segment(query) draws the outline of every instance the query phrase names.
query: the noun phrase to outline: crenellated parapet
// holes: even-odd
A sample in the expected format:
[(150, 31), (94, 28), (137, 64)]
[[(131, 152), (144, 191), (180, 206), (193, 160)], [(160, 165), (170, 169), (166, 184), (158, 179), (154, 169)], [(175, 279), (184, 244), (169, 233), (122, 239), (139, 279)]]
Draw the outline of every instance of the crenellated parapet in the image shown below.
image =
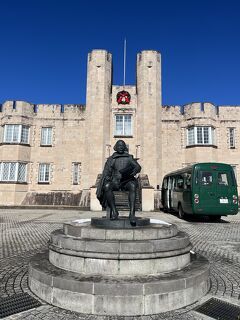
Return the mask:
[(220, 122), (230, 122), (228, 121), (235, 122), (239, 122), (240, 120), (240, 106), (230, 106), (222, 105), (220, 106), (219, 107), (219, 118)]
[(1, 105), (0, 112), (0, 117), (4, 118), (5, 117), (12, 117), (16, 118), (17, 117), (29, 118), (50, 119), (62, 119), (67, 120), (65, 119), (73, 120), (71, 119), (85, 120), (85, 114), (86, 106), (78, 104), (35, 104), (23, 101), (7, 101)]
[(165, 105), (167, 106), (162, 106), (162, 120), (163, 122), (170, 121), (180, 121), (180, 120), (182, 117), (182, 112), (181, 114), (182, 107), (180, 106), (173, 106)]
[(34, 115), (34, 104), (24, 101), (5, 101), (1, 106), (0, 115), (1, 117), (8, 116), (18, 116), (33, 117)]
[(219, 109), (219, 107), (214, 105), (214, 104), (207, 102), (200, 102), (196, 103), (193, 103), (187, 104), (182, 107), (182, 113), (184, 116), (185, 120), (197, 118), (210, 118), (214, 119), (218, 117)]
[(219, 125), (220, 122), (240, 122), (240, 106), (228, 106), (224, 105), (218, 106), (208, 102), (199, 102), (197, 103), (192, 103), (181, 106), (162, 106), (162, 122), (172, 122), (170, 121), (181, 122), (184, 124), (185, 121), (186, 126), (197, 125), (201, 125), (214, 124)]

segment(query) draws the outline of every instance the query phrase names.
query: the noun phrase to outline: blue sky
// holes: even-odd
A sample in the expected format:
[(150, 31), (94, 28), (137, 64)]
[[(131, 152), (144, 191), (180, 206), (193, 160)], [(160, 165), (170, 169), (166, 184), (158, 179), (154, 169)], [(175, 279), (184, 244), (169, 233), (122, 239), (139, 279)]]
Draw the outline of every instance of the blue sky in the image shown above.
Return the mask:
[(208, 0), (156, 1), (148, 0), (143, 3), (139, 1), (120, 1), (40, 0), (0, 0), (1, 17), (0, 22), (0, 104), (7, 100), (24, 100), (34, 103), (85, 103), (87, 55), (92, 49), (105, 49), (113, 53), (113, 84), (123, 84), (123, 40), (127, 37), (127, 51), (126, 84), (135, 84), (136, 54), (142, 50), (151, 49), (160, 51), (162, 56), (163, 105), (181, 105), (191, 102), (211, 102), (217, 105), (240, 105), (240, 90), (239, 86), (240, 68), (240, 1), (230, 0)]

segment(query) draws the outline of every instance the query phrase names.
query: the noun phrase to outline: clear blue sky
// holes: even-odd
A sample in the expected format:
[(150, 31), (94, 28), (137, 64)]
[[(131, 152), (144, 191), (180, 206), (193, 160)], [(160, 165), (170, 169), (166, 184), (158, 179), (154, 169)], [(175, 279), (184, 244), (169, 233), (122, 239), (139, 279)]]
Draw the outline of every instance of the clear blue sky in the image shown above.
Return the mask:
[(230, 0), (178, 0), (147, 1), (143, 3), (138, 0), (121, 1), (39, 0), (0, 0), (1, 17), (0, 22), (0, 104), (7, 100), (24, 100), (34, 103), (85, 103), (87, 55), (92, 49), (107, 49), (113, 54), (113, 72), (114, 84), (123, 84), (123, 39), (127, 36), (127, 59), (126, 84), (135, 84), (136, 54), (145, 49), (160, 50), (162, 57), (163, 105), (181, 105), (196, 101), (203, 102), (208, 101), (218, 105), (240, 105), (240, 1)]

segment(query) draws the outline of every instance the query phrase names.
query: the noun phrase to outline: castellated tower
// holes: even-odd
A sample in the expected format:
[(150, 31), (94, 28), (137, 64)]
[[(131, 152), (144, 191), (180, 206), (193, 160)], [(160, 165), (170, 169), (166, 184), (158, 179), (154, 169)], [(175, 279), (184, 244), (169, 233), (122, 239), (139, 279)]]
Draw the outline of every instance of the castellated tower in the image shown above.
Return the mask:
[(147, 174), (149, 178), (150, 183), (154, 188), (161, 183), (160, 179), (161, 175), (161, 134), (160, 136), (161, 128), (161, 110), (162, 106), (161, 97), (161, 57), (158, 51), (145, 50), (137, 55), (137, 133), (138, 145), (140, 145), (141, 156), (142, 173)]
[(110, 136), (110, 102), (112, 86), (112, 55), (105, 50), (93, 50), (88, 56), (87, 85), (86, 108), (86, 116), (87, 124), (85, 134), (85, 159), (83, 169), (83, 189), (89, 189), (89, 187), (95, 184), (97, 175), (102, 172), (105, 161), (105, 155), (106, 145), (109, 144)]

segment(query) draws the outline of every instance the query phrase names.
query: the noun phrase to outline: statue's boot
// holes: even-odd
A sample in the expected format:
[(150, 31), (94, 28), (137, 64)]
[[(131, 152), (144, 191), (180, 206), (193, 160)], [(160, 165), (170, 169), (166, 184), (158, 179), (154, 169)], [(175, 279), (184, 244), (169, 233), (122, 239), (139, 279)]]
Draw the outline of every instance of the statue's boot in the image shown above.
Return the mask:
[(129, 218), (131, 226), (136, 226), (136, 219), (135, 214), (130, 213), (129, 216)]
[(117, 220), (119, 215), (118, 211), (116, 210), (112, 210), (111, 213), (110, 220)]

